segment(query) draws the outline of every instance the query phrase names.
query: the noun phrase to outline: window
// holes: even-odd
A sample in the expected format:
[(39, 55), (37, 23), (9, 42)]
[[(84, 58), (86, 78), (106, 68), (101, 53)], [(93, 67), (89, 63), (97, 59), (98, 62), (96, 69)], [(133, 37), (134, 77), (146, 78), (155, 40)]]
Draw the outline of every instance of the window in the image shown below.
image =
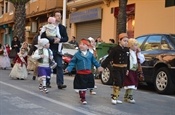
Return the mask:
[(147, 36), (142, 36), (144, 37), (140, 37), (136, 39), (139, 45), (139, 47), (142, 45), (145, 40), (146, 40)]
[(153, 50), (160, 49), (161, 41), (162, 36), (150, 36), (145, 43), (143, 47), (143, 51)]
[(169, 45), (168, 44), (168, 43), (165, 38), (162, 38), (161, 43), (161, 49), (164, 50), (170, 50), (171, 49)]
[(8, 2), (5, 2), (5, 13), (9, 12), (8, 11)]
[(165, 7), (175, 6), (175, 0), (165, 0)]
[(1, 10), (3, 12), (1, 12), (3, 16), (4, 12), (4, 6), (1, 6)]

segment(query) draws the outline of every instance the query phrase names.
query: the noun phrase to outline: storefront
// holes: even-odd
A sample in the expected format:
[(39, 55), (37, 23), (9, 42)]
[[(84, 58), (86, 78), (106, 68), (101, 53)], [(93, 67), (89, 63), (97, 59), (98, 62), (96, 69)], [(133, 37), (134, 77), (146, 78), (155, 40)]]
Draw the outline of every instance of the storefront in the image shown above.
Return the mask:
[(71, 24), (74, 23), (76, 31), (75, 34), (77, 35), (75, 35), (77, 39), (78, 42), (81, 38), (86, 38), (91, 37), (96, 38), (101, 35), (101, 31), (102, 19), (102, 9), (100, 8), (93, 8), (91, 9), (84, 10), (82, 11), (78, 11), (70, 14), (70, 22)]

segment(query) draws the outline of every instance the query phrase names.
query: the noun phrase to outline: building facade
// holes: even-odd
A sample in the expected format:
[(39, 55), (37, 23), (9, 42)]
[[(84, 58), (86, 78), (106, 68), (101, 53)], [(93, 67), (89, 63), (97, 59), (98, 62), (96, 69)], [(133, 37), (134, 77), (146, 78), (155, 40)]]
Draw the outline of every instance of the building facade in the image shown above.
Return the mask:
[[(109, 39), (114, 38), (117, 42), (117, 23), (118, 7), (119, 5), (118, 0), (92, 0), (94, 1), (88, 0), (68, 0), (68, 1), (67, 5), (70, 11), (69, 22), (70, 31), (69, 35), (72, 36), (76, 36), (78, 40), (82, 38), (92, 37), (96, 38), (101, 35), (102, 40), (109, 43)], [(174, 33), (175, 35), (175, 0), (128, 0), (127, 9), (126, 7), (127, 15), (127, 32), (130, 38), (134, 38), (140, 35), (151, 33)]]
[[(62, 11), (63, 4), (63, 0), (29, 0), (31, 1), (26, 4), (26, 27), (25, 38), (28, 43), (31, 43), (32, 40), (34, 35), (37, 33), (39, 27), (46, 23), (47, 23), (47, 19), (49, 16), (53, 16), (55, 10), (59, 10)], [(4, 0), (0, 0), (0, 43), (3, 44), (7, 44), (5, 43), (11, 44), (12, 39), (13, 35), (14, 21), (13, 19), (14, 15), (14, 9), (13, 4)]]

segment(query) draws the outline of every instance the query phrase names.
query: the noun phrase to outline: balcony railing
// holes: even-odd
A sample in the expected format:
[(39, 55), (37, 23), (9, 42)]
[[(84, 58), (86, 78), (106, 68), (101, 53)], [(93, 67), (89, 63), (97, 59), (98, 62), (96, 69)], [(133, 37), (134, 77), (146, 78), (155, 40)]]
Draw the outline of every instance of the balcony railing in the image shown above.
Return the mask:
[(83, 6), (95, 4), (103, 3), (103, 0), (68, 0), (67, 5), (69, 6), (67, 7), (73, 8), (82, 7)]

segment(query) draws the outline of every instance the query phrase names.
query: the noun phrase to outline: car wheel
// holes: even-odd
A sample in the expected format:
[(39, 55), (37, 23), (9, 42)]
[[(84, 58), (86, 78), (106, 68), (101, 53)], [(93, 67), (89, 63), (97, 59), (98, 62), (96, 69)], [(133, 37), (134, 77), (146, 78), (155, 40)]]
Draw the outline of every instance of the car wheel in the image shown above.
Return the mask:
[(155, 88), (158, 93), (163, 94), (173, 94), (173, 93), (175, 90), (174, 84), (173, 83), (169, 72), (167, 68), (163, 67), (163, 68), (158, 69), (156, 73), (155, 80)]
[(111, 71), (111, 67), (109, 64), (109, 66), (105, 68), (103, 72), (101, 74), (101, 82), (106, 85), (112, 85), (112, 78), (111, 73), (112, 69)]

